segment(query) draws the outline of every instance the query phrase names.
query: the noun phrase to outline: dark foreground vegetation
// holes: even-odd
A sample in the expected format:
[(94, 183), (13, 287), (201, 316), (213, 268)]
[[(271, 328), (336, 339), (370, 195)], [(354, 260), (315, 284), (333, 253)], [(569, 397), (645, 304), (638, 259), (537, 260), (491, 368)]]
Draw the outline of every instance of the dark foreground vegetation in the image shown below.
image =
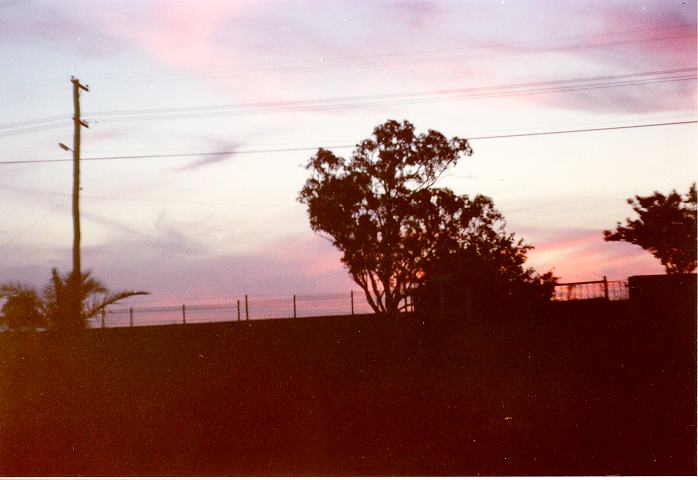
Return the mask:
[(371, 316), (96, 330), (68, 339), (46, 334), (10, 333), (0, 334), (0, 475), (365, 475), (414, 474), (505, 475), (636, 474), (689, 475), (696, 472), (696, 404), (695, 301), (677, 308), (634, 307), (631, 303), (599, 301), (549, 305), (547, 310), (466, 320), (453, 313), (443, 319), (406, 316), (394, 321)]

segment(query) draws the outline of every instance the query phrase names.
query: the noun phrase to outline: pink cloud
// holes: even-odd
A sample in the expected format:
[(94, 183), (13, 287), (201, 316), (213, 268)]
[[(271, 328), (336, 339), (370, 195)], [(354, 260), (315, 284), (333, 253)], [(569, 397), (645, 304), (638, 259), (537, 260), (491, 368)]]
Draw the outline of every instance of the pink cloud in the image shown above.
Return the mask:
[(562, 282), (595, 280), (605, 276), (614, 280), (621, 280), (633, 275), (664, 273), (661, 264), (649, 253), (636, 246), (627, 243), (605, 242), (600, 231), (582, 230), (570, 231), (548, 231), (546, 239), (533, 243), (536, 248), (529, 253), (529, 264), (540, 271), (546, 271), (552, 267), (556, 276), (560, 277)]
[[(507, 51), (547, 54), (554, 65), (564, 65), (571, 60), (580, 60), (590, 65), (582, 76), (608, 75), (687, 68), (693, 68), (693, 72), (687, 72), (680, 75), (695, 75), (697, 47), (697, 39), (695, 19), (696, 13), (695, 2), (666, 2), (627, 3), (607, 2), (592, 10), (587, 4), (573, 3), (566, 16), (576, 19), (570, 34), (581, 28), (580, 32), (595, 35), (577, 38), (571, 37), (558, 43), (546, 44), (517, 45), (513, 43), (503, 48)], [(571, 109), (605, 112), (639, 113), (685, 109), (696, 104), (696, 80), (682, 80), (674, 82), (660, 82), (651, 84), (594, 89), (527, 97), (520, 99), (529, 104), (545, 104)], [(652, 81), (658, 77), (643, 77)]]
[(328, 240), (317, 235), (302, 235), (288, 237), (272, 242), (265, 246), (265, 250), (272, 255), (278, 255), (285, 258), (288, 257), (289, 252), (293, 252), (293, 256), (300, 259), (312, 259), (312, 262), (304, 265), (303, 274), (311, 276), (324, 276), (330, 274), (336, 274), (340, 273), (348, 278), (347, 271), (341, 262), (341, 253)]
[(213, 65), (228, 64), (231, 57), (217, 45), (215, 37), (221, 29), (233, 29), (238, 26), (236, 22), (254, 2), (240, 0), (235, 2), (209, 1), (194, 2), (152, 2), (146, 3), (138, 21), (127, 21), (111, 12), (104, 12), (101, 17), (102, 27), (113, 36), (134, 44), (148, 52), (168, 67), (183, 68), (209, 67)]
[[(551, 4), (480, 2), (454, 3), (419, 0), (371, 2), (271, 2), (205, 0), (199, 1), (166, 1), (104, 5), (99, 9), (91, 8), (92, 3), (76, 3), (77, 16), (66, 16), (59, 7), (48, 5), (40, 11), (27, 10), (17, 18), (9, 17), (0, 28), (6, 37), (38, 38), (96, 56), (127, 50), (144, 53), (161, 66), (203, 78), (237, 98), (266, 100), (331, 96), (343, 91), (379, 93), (488, 85), (526, 81), (594, 76), (594, 72), (613, 74), (694, 66), (696, 57), (695, 2), (662, 1), (640, 4), (620, 2)], [(695, 103), (695, 81), (503, 98), (506, 105), (545, 106), (605, 112), (648, 112), (680, 109)]]
[(413, 28), (422, 28), (430, 25), (440, 11), (439, 5), (436, 2), (428, 0), (399, 0), (385, 4), (384, 8), (394, 14), (401, 16), (403, 21)]
[(600, 233), (596, 231), (575, 231), (571, 232), (560, 232), (553, 238), (535, 244), (536, 250), (548, 252), (553, 251), (564, 251), (578, 249), (579, 247), (583, 247), (600, 238)]

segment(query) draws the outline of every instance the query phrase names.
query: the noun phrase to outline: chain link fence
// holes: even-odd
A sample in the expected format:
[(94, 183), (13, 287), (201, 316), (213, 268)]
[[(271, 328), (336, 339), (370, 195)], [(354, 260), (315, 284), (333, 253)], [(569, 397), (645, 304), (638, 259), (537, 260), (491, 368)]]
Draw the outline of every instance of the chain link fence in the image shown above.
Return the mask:
[(185, 304), (172, 306), (117, 308), (108, 308), (90, 322), (92, 328), (101, 328), (177, 324), (256, 320), (362, 314), (374, 313), (362, 292), (351, 291), (346, 293), (293, 295), (279, 296), (247, 295), (228, 303), (204, 304)]

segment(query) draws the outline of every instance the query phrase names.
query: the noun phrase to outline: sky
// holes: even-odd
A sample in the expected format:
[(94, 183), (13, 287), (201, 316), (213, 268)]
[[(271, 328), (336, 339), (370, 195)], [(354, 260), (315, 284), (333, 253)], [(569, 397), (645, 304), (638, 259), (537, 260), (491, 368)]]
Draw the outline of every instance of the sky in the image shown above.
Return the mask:
[[(82, 116), (90, 125), (82, 133), (82, 264), (112, 289), (140, 289), (153, 294), (130, 302), (155, 305), (225, 301), (249, 295), (322, 294), (356, 290), (331, 244), (311, 231), (304, 206), (295, 200), (308, 174), (302, 166), (321, 145), (343, 155), (386, 119), (410, 120), (420, 132), (431, 128), (448, 135), (472, 139), (473, 156), (462, 160), (438, 183), (460, 194), (488, 194), (507, 219), (507, 229), (534, 246), (527, 264), (543, 272), (551, 269), (564, 282), (663, 273), (659, 261), (635, 245), (603, 242), (602, 232), (633, 213), (624, 199), (674, 189), (685, 192), (696, 176), (698, 137), (695, 124), (505, 138), (512, 134), (692, 121), (696, 119), (696, 3), (692, 1), (433, 1), (423, 0), (337, 1), (198, 1), (0, 0), (0, 162), (70, 159), (57, 143), (72, 146), (72, 75), (90, 88), (81, 95)], [(52, 267), (71, 270), (71, 162), (0, 164), (0, 281), (15, 280), (38, 286), (45, 283)]]

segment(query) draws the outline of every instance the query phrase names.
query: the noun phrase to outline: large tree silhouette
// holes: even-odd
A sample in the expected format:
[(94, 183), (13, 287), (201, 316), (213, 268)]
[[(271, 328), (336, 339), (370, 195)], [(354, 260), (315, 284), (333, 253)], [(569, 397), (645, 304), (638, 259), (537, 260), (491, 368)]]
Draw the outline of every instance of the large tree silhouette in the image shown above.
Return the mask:
[[(374, 129), (372, 137), (359, 143), (350, 159), (344, 159), (325, 149), (319, 149), (306, 165), (310, 175), (299, 195), (299, 200), (307, 206), (311, 228), (315, 231), (326, 235), (342, 253), (342, 260), (354, 280), (364, 291), (368, 302), (376, 312), (395, 313), (404, 308), (411, 291), (425, 281), (427, 272), (436, 271), (435, 262), (468, 247), (470, 252), (477, 252), (477, 244), (492, 246), (506, 236), (503, 219), (489, 198), (479, 195), (471, 198), (434, 185), (444, 171), (455, 164), (461, 157), (472, 155), (472, 150), (467, 140), (456, 137), (449, 139), (435, 130), (416, 135), (411, 122), (390, 120)], [(525, 254), (526, 246), (509, 242), (512, 252)]]
[(696, 257), (696, 206), (697, 202), (696, 183), (692, 183), (686, 195), (681, 195), (674, 190), (666, 196), (656, 190), (652, 196), (636, 196), (627, 200), (639, 217), (633, 220), (627, 217), (625, 226), (618, 222), (615, 232), (604, 230), (605, 241), (625, 241), (639, 246), (653, 254), (665, 267), (667, 274), (689, 273), (695, 271), (697, 266)]

